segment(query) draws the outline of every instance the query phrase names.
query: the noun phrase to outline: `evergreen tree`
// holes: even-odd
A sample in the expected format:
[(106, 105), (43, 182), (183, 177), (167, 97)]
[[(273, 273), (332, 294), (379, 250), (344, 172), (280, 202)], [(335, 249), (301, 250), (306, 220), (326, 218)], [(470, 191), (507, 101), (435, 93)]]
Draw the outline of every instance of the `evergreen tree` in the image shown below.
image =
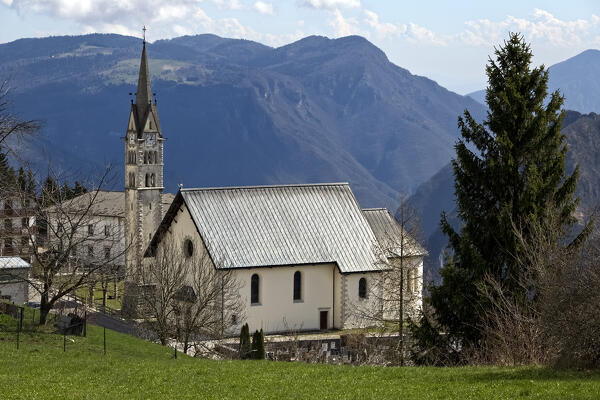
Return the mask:
[(27, 188), (27, 178), (24, 170), (21, 166), (18, 171), (17, 180), (18, 187), (21, 192), (25, 192)]
[(63, 185), (61, 199), (63, 200), (67, 200), (71, 199), (75, 197), (73, 190), (71, 189), (67, 183), (64, 183)]
[(16, 182), (16, 175), (14, 169), (9, 165), (8, 158), (6, 154), (2, 152), (2, 148), (0, 146), (0, 185), (3, 191), (12, 190), (14, 189), (14, 185)]
[(33, 173), (31, 170), (27, 170), (26, 183), (26, 189), (27, 194), (31, 195), (35, 195), (35, 181)]
[(261, 331), (256, 330), (252, 337), (252, 359), (261, 360), (265, 358), (264, 339), (264, 334), (261, 328)]
[(49, 174), (46, 179), (42, 188), (42, 194), (41, 192), (42, 199), (42, 203), (43, 207), (47, 207), (52, 205), (59, 201), (59, 197), (60, 193), (58, 185)]
[(247, 323), (242, 326), (240, 334), (240, 347), (239, 351), (241, 359), (248, 359), (251, 354), (251, 346), (249, 328)]
[(264, 333), (262, 327), (259, 333), (259, 339), (257, 349), (257, 359), (264, 360), (265, 358)]
[(549, 212), (559, 212), (565, 234), (575, 223), (573, 216), (578, 200), (574, 196), (578, 175), (578, 167), (570, 176), (566, 176), (564, 163), (567, 149), (564, 137), (561, 133), (563, 98), (557, 90), (547, 98), (548, 71), (543, 66), (531, 68), (532, 51), (519, 34), (511, 33), (504, 46), (495, 50), (496, 60), (491, 59), (486, 67), (488, 82), (486, 97), (489, 110), (486, 120), (481, 124), (475, 121), (467, 110), (458, 122), (462, 137), (456, 144), (456, 158), (452, 161), (454, 172), (458, 215), (462, 222), (461, 231), (455, 231), (442, 214), (441, 226), (444, 233), (448, 236), (451, 253), (441, 271), (443, 282), (440, 286), (430, 288), (430, 300), (435, 310), (435, 316), (442, 329), (463, 343), (477, 343), (480, 338), (479, 323), (486, 308), (486, 302), (478, 289), (487, 276), (491, 276), (505, 287), (516, 301), (528, 301), (526, 290), (519, 286), (520, 270), (518, 260), (522, 253), (515, 232), (516, 226), (526, 239), (529, 225), (542, 223)]
[(75, 181), (73, 192), (74, 192), (74, 196), (76, 197), (80, 195), (88, 192), (87, 188), (80, 183), (79, 181)]

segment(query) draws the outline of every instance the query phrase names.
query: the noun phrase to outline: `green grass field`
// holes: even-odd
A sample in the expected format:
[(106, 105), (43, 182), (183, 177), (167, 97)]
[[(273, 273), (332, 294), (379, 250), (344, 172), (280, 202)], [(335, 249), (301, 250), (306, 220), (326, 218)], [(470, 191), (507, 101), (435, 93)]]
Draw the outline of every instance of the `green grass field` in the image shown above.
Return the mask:
[(486, 367), (448, 368), (395, 368), (338, 366), (260, 361), (212, 361), (180, 356), (175, 360), (170, 349), (107, 330), (107, 355), (103, 355), (103, 329), (89, 325), (87, 337), (67, 337), (66, 352), (63, 352), (63, 337), (55, 334), (35, 332), (21, 334), (20, 349), (16, 349), (14, 326), (7, 316), (0, 316), (0, 399), (173, 399), (184, 398), (215, 399), (239, 398), (252, 399), (482, 399), (600, 399), (600, 372), (556, 371), (540, 368), (490, 368)]
[[(107, 298), (107, 307), (117, 310), (121, 309), (122, 300), (122, 296), (124, 285), (123, 281), (119, 281), (117, 285), (117, 289), (119, 294), (118, 298)], [(102, 307), (102, 288), (100, 283), (97, 283), (94, 289), (94, 304), (98, 307)], [(89, 294), (89, 289), (86, 287), (80, 287), (75, 291), (78, 297), (87, 301)], [(113, 283), (109, 284), (107, 293), (110, 296), (114, 294)]]

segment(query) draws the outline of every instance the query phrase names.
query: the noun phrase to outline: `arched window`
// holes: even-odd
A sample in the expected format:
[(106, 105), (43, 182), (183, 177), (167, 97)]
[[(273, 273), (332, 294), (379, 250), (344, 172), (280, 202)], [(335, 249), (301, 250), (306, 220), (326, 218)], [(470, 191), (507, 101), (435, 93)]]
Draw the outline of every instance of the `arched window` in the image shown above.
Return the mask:
[(150, 176), (151, 175), (147, 174), (145, 176), (145, 185), (146, 187), (150, 187)]
[(297, 270), (294, 274), (293, 281), (293, 300), (296, 301), (302, 300), (302, 296), (301, 291), (302, 287), (302, 281), (301, 272)]
[(155, 163), (159, 164), (157, 163), (159, 163), (158, 153), (156, 150), (154, 153), (154, 157)]
[(155, 174), (151, 174), (151, 178), (150, 179), (152, 188), (153, 187), (157, 186), (156, 185), (155, 178)]
[(146, 152), (144, 152), (144, 158), (143, 163), (146, 164), (148, 163), (148, 153)]
[(136, 153), (134, 150), (132, 153), (132, 160), (133, 164), (136, 164)]
[(258, 304), (259, 302), (259, 277), (257, 274), (253, 274), (251, 278), (251, 303), (254, 304)]
[(186, 239), (184, 242), (184, 253), (187, 258), (193, 256), (194, 250), (193, 242), (190, 239)]
[(364, 278), (360, 278), (359, 282), (359, 286), (358, 291), (359, 298), (364, 299), (367, 297), (367, 283), (366, 278), (362, 277)]
[(154, 153), (151, 151), (150, 151), (148, 156), (149, 160), (149, 164), (154, 164)]

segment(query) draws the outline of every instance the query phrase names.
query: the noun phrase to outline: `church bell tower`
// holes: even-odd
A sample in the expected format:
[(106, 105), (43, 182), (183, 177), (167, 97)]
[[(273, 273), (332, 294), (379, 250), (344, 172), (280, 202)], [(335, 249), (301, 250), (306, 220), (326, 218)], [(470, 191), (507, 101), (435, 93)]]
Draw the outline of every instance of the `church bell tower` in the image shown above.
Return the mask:
[(145, 35), (144, 37), (135, 102), (131, 102), (128, 124), (125, 137), (125, 240), (126, 250), (125, 267), (126, 273), (123, 306), (123, 314), (130, 316), (137, 316), (138, 302), (137, 292), (142, 281), (141, 270), (144, 252), (161, 221), (162, 215), (163, 167), (163, 151), (164, 139), (161, 131), (156, 102), (151, 91), (149, 68), (147, 57)]

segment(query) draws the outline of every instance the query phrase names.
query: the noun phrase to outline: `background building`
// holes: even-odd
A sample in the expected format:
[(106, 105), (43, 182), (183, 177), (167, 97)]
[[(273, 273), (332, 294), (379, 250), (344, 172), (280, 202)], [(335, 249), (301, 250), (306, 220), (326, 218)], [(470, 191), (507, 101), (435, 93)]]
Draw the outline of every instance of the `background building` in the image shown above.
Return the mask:
[(31, 265), (19, 257), (0, 256), (0, 298), (8, 300), (18, 304), (26, 304), (29, 300), (29, 285), (24, 279), (28, 278), (31, 270)]

